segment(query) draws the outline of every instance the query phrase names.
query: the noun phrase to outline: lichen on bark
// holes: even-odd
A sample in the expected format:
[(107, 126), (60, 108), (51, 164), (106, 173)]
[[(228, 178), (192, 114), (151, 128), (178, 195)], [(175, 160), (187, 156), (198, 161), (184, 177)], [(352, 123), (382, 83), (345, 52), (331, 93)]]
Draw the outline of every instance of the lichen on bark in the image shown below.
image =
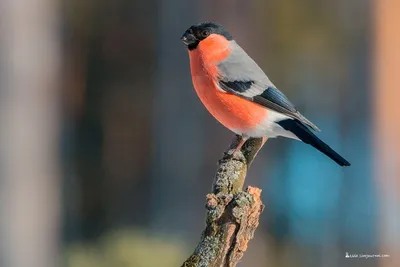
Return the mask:
[(261, 189), (250, 186), (243, 191), (243, 187), (247, 171), (258, 152), (267, 140), (263, 138), (253, 139), (249, 139), (235, 155), (229, 156), (229, 151), (236, 148), (241, 139), (241, 136), (236, 136), (228, 150), (220, 161), (213, 184), (212, 190), (213, 192), (207, 195), (206, 206), (206, 227), (202, 234), (200, 242), (191, 256), (183, 263), (182, 267), (234, 267), (242, 257), (247, 248), (249, 240), (253, 238), (255, 230), (259, 222), (259, 217), (264, 207), (260, 199), (261, 193)]

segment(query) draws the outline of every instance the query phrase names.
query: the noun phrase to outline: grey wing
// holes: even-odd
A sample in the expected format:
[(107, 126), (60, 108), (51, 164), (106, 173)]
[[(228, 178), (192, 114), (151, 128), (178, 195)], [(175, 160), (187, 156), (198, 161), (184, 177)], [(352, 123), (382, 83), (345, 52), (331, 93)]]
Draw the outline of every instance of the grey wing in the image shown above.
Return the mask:
[(277, 112), (298, 120), (302, 122), (306, 125), (315, 130), (319, 130), (317, 126), (316, 126), (299, 113), (294, 106), (283, 93), (276, 88), (258, 65), (242, 48), (233, 41), (231, 41), (231, 52), (230, 56), (218, 65), (220, 72), (220, 76), (218, 82), (219, 86), (225, 91), (239, 96)]
[(246, 97), (252, 97), (261, 94), (267, 87), (275, 87), (263, 71), (257, 64), (235, 41), (231, 41), (231, 54), (223, 61), (218, 65), (221, 76), (221, 81), (226, 83), (225, 88), (222, 89), (231, 89), (236, 91)]

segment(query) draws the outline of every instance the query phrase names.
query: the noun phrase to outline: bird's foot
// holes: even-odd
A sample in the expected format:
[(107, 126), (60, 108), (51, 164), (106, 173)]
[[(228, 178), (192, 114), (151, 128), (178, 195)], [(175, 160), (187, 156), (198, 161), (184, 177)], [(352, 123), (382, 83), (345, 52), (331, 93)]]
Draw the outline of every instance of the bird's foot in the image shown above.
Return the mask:
[(224, 155), (223, 159), (226, 160), (231, 159), (235, 159), (241, 161), (242, 161), (244, 157), (242, 153), (239, 153), (242, 147), (247, 140), (248, 138), (241, 137), (241, 138), (238, 144), (234, 149), (232, 148), (228, 150), (228, 151), (224, 153)]

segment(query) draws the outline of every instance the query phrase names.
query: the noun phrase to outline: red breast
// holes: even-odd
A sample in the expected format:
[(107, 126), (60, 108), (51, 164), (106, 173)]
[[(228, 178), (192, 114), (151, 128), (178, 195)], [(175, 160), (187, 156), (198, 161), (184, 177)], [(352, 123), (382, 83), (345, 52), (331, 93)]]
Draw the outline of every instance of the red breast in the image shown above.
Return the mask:
[(221, 35), (213, 34), (206, 39), (200, 42), (196, 49), (189, 51), (191, 72), (194, 87), (200, 99), (210, 113), (222, 124), (229, 129), (243, 131), (254, 128), (267, 117), (267, 110), (263, 107), (234, 95), (221, 91), (217, 86), (217, 78), (219, 74), (218, 63), (227, 58), (230, 53), (229, 41)]

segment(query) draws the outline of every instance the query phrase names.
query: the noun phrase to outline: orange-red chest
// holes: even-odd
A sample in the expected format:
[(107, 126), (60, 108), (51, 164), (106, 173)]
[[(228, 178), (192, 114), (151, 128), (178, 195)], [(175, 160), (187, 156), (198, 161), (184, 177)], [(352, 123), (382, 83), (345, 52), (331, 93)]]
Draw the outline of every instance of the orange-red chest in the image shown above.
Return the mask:
[(198, 48), (189, 52), (191, 73), (194, 87), (200, 99), (209, 112), (222, 124), (229, 129), (237, 133), (242, 133), (254, 128), (266, 118), (267, 114), (267, 110), (260, 106), (237, 96), (221, 91), (217, 86), (217, 79), (218, 71), (217, 64), (229, 55), (229, 50), (225, 49), (220, 51), (210, 51), (210, 48), (205, 46), (201, 47), (201, 42)]

